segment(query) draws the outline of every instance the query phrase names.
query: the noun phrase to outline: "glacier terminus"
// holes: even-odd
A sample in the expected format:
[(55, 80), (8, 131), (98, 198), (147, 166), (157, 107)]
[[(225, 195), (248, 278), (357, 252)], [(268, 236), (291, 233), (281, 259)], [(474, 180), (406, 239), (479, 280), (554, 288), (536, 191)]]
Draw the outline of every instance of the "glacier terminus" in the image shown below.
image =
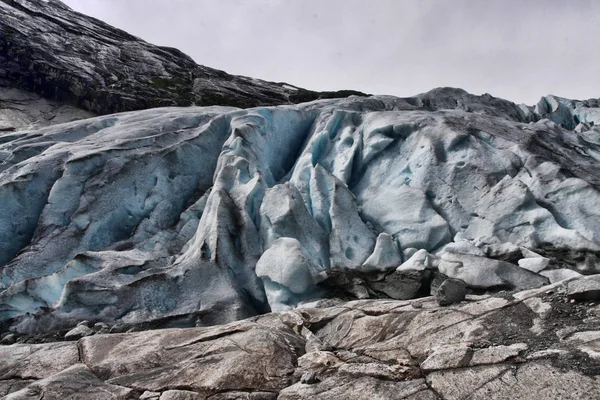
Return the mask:
[(445, 277), (461, 279), (473, 293), (501, 289), (530, 289), (571, 277), (600, 272), (600, 128), (598, 100), (575, 101), (547, 95), (531, 108), (487, 95), (475, 96), (458, 89), (442, 88), (409, 98), (378, 96), (323, 100), (299, 104), (243, 109), (232, 107), (168, 107), (107, 115), (35, 129), (0, 133), (0, 318), (5, 326), (19, 332), (38, 333), (75, 326), (81, 320), (114, 324), (157, 324), (161, 326), (215, 325), (267, 312), (302, 307), (330, 297), (406, 299), (429, 295), (431, 285)]

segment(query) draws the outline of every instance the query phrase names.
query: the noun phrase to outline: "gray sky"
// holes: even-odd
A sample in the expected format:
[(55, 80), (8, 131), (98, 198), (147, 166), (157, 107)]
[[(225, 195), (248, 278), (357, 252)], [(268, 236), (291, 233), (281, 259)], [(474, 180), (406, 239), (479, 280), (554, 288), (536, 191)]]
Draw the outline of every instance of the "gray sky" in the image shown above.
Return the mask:
[(474, 94), (488, 93), (517, 102), (536, 103), (542, 95), (550, 94), (579, 99), (600, 98), (600, 78), (597, 73), (600, 59), (600, 0), (62, 0), (76, 10), (95, 17), (138, 36), (151, 43), (179, 48), (201, 64), (235, 74), (275, 81), (283, 81), (309, 89), (320, 90), (353, 89), (375, 94), (409, 96), (441, 86), (460, 87)]

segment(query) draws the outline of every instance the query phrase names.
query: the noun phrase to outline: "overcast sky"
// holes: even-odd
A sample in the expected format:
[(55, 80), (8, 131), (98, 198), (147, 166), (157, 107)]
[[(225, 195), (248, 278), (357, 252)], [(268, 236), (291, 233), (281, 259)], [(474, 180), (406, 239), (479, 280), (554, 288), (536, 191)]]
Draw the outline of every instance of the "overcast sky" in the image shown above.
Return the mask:
[(579, 99), (600, 98), (600, 0), (62, 0), (74, 9), (102, 20), (155, 44), (179, 48), (201, 64), (236, 74), (289, 83), (314, 90), (355, 89), (370, 93), (409, 96), (442, 86), (461, 87), (474, 94), (488, 93), (517, 102), (536, 103), (542, 95), (550, 94)]

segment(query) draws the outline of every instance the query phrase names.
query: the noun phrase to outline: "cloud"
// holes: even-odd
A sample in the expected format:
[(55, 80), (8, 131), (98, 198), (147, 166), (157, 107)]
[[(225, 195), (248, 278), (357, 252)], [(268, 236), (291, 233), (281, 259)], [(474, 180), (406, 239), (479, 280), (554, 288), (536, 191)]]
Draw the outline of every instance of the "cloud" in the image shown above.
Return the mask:
[(65, 0), (72, 8), (105, 21), (155, 44), (177, 47), (194, 58), (198, 63), (233, 73), (275, 81), (284, 81), (315, 90), (356, 89), (371, 93), (408, 96), (441, 86), (461, 87), (477, 95), (486, 92), (518, 102), (534, 103), (543, 95), (550, 93), (572, 98), (600, 97), (600, 86), (596, 66), (600, 60), (595, 43), (600, 34), (600, 2), (592, 0), (391, 0), (100, 0)]

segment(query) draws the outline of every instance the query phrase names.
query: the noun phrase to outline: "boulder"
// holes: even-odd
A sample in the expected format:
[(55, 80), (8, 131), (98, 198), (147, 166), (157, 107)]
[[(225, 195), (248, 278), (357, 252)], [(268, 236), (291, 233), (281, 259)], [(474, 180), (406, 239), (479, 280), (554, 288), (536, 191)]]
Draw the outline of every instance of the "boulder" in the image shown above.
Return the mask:
[(96, 333), (93, 329), (88, 327), (87, 324), (80, 324), (65, 334), (65, 339), (68, 340), (77, 340), (83, 337), (92, 335)]
[(568, 282), (567, 296), (571, 299), (583, 301), (588, 300), (600, 300), (600, 275), (593, 275), (595, 276), (585, 277)]
[(0, 340), (0, 344), (5, 345), (10, 345), (16, 342), (18, 336), (12, 333), (8, 333), (8, 334), (3, 335), (2, 339)]
[(583, 275), (578, 272), (570, 269), (563, 268), (559, 269), (545, 270), (540, 272), (540, 275), (547, 277), (551, 283), (555, 283), (564, 280), (580, 277)]
[(463, 301), (466, 296), (467, 290), (466, 284), (462, 280), (456, 279), (445, 279), (442, 283), (437, 290), (436, 295), (436, 299), (439, 305), (444, 306)]
[(469, 287), (482, 289), (489, 288), (505, 288), (521, 290), (539, 287), (549, 283), (548, 278), (535, 273), (507, 262), (469, 254), (443, 252), (441, 256), (441, 260), (439, 264), (439, 271), (449, 277), (459, 279), (465, 282)]

